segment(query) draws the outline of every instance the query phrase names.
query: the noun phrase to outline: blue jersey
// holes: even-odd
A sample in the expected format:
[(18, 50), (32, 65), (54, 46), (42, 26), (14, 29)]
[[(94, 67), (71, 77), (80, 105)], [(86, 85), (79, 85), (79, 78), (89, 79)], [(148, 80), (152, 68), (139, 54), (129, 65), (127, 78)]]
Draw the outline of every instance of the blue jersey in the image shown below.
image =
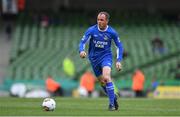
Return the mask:
[(88, 40), (89, 42), (89, 47), (88, 54), (89, 60), (93, 63), (97, 63), (97, 64), (103, 60), (104, 58), (108, 58), (112, 59), (111, 43), (113, 39), (114, 42), (117, 47), (117, 61), (121, 62), (120, 61), (122, 60), (123, 50), (122, 44), (119, 39), (117, 32), (111, 27), (109, 26), (103, 31), (98, 28), (98, 25), (94, 25), (89, 28), (88, 29), (85, 33), (83, 37), (80, 42), (79, 47), (79, 52), (86, 50), (85, 49), (85, 45)]

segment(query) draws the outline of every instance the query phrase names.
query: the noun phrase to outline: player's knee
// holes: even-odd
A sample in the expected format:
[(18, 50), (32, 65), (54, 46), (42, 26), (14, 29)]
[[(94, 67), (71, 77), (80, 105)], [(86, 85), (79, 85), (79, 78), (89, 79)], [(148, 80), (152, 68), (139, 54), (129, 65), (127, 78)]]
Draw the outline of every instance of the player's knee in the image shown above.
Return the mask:
[(112, 81), (111, 80), (110, 76), (108, 75), (103, 75), (103, 79), (105, 83)]

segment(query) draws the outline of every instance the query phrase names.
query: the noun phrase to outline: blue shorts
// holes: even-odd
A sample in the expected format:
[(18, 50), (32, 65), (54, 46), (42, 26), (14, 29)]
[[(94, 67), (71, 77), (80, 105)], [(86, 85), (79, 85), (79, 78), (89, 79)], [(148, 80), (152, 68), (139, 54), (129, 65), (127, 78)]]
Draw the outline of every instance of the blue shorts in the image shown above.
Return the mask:
[(95, 63), (91, 63), (91, 65), (96, 77), (100, 77), (98, 76), (102, 75), (102, 69), (105, 65), (106, 66), (112, 67), (112, 59), (108, 58), (107, 59), (103, 59), (102, 61), (97, 64)]

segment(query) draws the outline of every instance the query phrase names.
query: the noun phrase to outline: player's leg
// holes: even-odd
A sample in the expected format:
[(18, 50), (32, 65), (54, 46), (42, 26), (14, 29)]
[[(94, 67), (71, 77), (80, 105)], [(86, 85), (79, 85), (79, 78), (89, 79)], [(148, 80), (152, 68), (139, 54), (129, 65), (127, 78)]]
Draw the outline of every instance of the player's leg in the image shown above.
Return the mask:
[(114, 99), (115, 101), (114, 87), (114, 86), (111, 79), (111, 67), (107, 66), (104, 66), (102, 69), (102, 75), (103, 79), (102, 77), (102, 82), (105, 82), (106, 83), (106, 87), (107, 95), (109, 99), (109, 110), (115, 110)]
[(107, 95), (106, 84), (107, 83), (103, 83), (102, 79), (103, 79), (102, 75), (98, 77), (98, 82), (99, 80), (100, 85), (102, 88), (105, 94)]
[[(113, 82), (109, 83), (111, 80), (110, 73), (111, 75), (111, 67), (107, 66), (105, 65), (107, 64), (103, 64), (104, 66), (104, 67), (101, 65), (91, 64), (94, 72), (96, 76), (101, 84), (102, 87), (104, 91), (107, 95), (112, 104), (110, 104), (110, 108), (111, 106), (110, 110), (118, 110), (114, 107), (114, 103), (115, 103), (117, 98), (115, 98), (114, 91), (113, 89), (112, 92), (109, 88), (109, 86), (113, 87), (113, 83), (111, 83)], [(107, 63), (106, 61), (105, 63)], [(107, 87), (108, 84), (108, 88)], [(108, 83), (107, 82), (108, 80)]]
[[(99, 79), (98, 80), (100, 84), (100, 85), (102, 88), (105, 94), (107, 95), (106, 84), (106, 83), (101, 82), (102, 76), (101, 76), (97, 78)], [(119, 92), (117, 87), (113, 81), (112, 81), (114, 88), (114, 92), (117, 98), (119, 96)]]
[[(109, 71), (107, 72), (109, 72), (109, 76), (108, 77), (110, 78), (111, 71), (112, 59), (110, 58), (105, 58), (107, 59), (103, 59), (103, 61), (101, 63), (101, 74), (98, 78), (98, 82), (99, 81), (101, 86), (107, 96), (106, 82), (105, 80), (104, 82), (104, 79), (103, 76), (104, 78), (103, 73), (103, 67), (106, 67), (104, 66), (108, 67)], [(109, 68), (110, 68), (110, 69), (109, 70)], [(104, 73), (104, 75), (105, 75), (105, 74)]]
[[(103, 83), (105, 82), (101, 79), (103, 79), (102, 76), (102, 75), (98, 77), (98, 80), (102, 88), (107, 96), (108, 96), (106, 88), (106, 83)], [(118, 110), (119, 107), (118, 102), (117, 100), (119, 95), (118, 94), (118, 90), (119, 89), (114, 89), (115, 96), (114, 101), (115, 110)], [(115, 87), (114, 82), (113, 84), (115, 88), (118, 88), (116, 87)], [(115, 92), (115, 90), (116, 90), (116, 91)]]
[(115, 94), (114, 102), (115, 110), (118, 110), (119, 109), (118, 98), (119, 95), (117, 94)]

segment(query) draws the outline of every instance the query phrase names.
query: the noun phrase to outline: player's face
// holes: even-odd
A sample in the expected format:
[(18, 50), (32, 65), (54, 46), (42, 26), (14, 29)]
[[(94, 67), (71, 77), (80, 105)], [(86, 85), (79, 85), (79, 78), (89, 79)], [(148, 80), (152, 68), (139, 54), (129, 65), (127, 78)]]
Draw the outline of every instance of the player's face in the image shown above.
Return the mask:
[(97, 18), (97, 23), (100, 29), (103, 30), (107, 27), (108, 22), (106, 16), (103, 14), (99, 14)]

